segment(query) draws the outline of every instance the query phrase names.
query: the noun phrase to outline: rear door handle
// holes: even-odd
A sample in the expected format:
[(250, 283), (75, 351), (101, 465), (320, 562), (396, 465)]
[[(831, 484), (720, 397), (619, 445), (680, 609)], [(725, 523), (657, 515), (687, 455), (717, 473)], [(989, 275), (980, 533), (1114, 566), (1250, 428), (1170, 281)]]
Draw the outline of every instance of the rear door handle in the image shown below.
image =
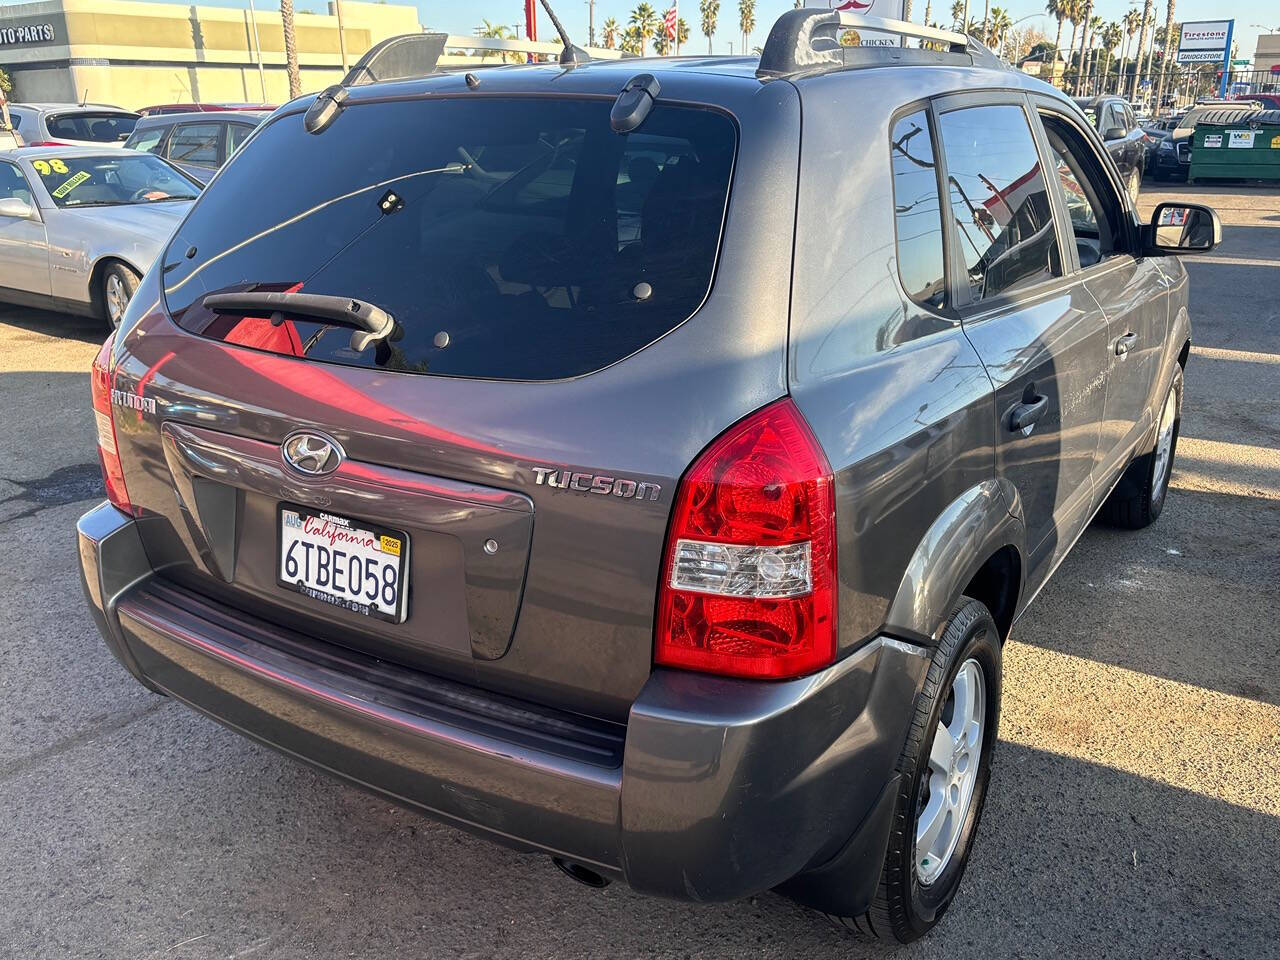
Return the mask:
[(1008, 419), (1008, 427), (1011, 432), (1019, 432), (1038, 422), (1047, 410), (1048, 397), (1044, 395), (1039, 395), (1019, 403), (1011, 409)]
[(1120, 337), (1116, 342), (1114, 348), (1115, 355), (1122, 357), (1126, 355), (1137, 341), (1137, 334), (1130, 332)]

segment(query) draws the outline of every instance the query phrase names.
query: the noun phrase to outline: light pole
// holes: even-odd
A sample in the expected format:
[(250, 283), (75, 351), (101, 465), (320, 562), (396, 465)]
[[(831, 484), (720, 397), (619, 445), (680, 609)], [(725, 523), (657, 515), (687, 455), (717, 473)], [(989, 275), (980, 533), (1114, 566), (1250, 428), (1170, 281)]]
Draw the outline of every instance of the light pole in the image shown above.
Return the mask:
[(262, 94), (262, 103), (264, 104), (268, 102), (265, 86), (265, 74), (262, 57), (262, 48), (261, 48), (255, 9), (253, 0), (249, 0), (249, 5), (256, 56)]
[(1038, 13), (1028, 15), (1024, 16), (1012, 22), (1006, 31), (1002, 49), (1006, 55), (1004, 59), (1008, 60), (1008, 44), (1014, 29), (1017, 25), (1028, 20), (1047, 16), (1046, 14)]

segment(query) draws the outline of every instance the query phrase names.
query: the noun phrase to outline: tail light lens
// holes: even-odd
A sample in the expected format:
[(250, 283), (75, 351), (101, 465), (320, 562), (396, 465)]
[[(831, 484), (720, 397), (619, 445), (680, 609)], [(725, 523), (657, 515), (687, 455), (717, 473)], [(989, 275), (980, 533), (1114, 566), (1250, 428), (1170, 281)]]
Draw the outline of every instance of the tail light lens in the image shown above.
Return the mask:
[(91, 372), (92, 400), (96, 424), (99, 459), (108, 500), (119, 509), (127, 513), (133, 513), (125, 484), (123, 471), (117, 448), (114, 417), (111, 399), (112, 384), (111, 357), (115, 334), (111, 334), (102, 346), (93, 362)]
[(39, 141), (35, 141), (25, 145), (31, 147), (69, 146), (70, 144), (55, 140), (43, 140)]
[(834, 489), (831, 469), (809, 428), (789, 397), (754, 412), (724, 433), (698, 457), (677, 488), (659, 594), (655, 657), (658, 664), (740, 677), (783, 678), (811, 672), (833, 662), (836, 651), (837, 611)]

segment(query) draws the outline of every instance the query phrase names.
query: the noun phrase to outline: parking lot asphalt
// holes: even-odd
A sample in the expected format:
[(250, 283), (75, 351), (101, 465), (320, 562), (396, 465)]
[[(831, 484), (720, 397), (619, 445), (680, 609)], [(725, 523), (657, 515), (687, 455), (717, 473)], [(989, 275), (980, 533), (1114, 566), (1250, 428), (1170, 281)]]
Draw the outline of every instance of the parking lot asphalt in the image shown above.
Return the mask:
[[(886, 949), (841, 935), (817, 916), (774, 894), (708, 907), (646, 899), (618, 885), (595, 892), (569, 881), (544, 857), (512, 853), (337, 783), (141, 688), (111, 659), (92, 626), (77, 581), (72, 527), (100, 494), (86, 371), (104, 331), (92, 320), (0, 307), (0, 564), (6, 596), (0, 606), (0, 957), (24, 958), (795, 957), (884, 957)], [(1223, 215), (1225, 241), (1213, 254), (1189, 261), (1195, 344), (1189, 365), (1182, 435), (1166, 512), (1153, 527), (1135, 534), (1092, 526), (1018, 627), (1006, 649), (1004, 711), (990, 795), (966, 881), (942, 925), (899, 957), (1280, 957), (1280, 448), (1280, 190), (1196, 187), (1145, 192), (1144, 211), (1168, 194), (1212, 203)]]

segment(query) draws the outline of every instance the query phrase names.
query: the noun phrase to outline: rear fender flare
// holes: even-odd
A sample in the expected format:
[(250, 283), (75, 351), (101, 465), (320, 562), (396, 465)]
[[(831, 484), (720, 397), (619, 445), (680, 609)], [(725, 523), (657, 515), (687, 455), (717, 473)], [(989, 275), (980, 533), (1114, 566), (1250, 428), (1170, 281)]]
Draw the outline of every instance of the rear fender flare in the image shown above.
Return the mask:
[[(884, 629), (887, 633), (930, 643), (937, 640), (953, 603), (989, 557), (1003, 547), (1011, 546), (1025, 557), (1025, 528), (1016, 489), (1004, 478), (993, 478), (966, 490), (943, 511), (929, 528), (913, 553), (896, 594), (890, 605)], [(1021, 596), (1025, 580), (1024, 568), (1016, 595)]]

